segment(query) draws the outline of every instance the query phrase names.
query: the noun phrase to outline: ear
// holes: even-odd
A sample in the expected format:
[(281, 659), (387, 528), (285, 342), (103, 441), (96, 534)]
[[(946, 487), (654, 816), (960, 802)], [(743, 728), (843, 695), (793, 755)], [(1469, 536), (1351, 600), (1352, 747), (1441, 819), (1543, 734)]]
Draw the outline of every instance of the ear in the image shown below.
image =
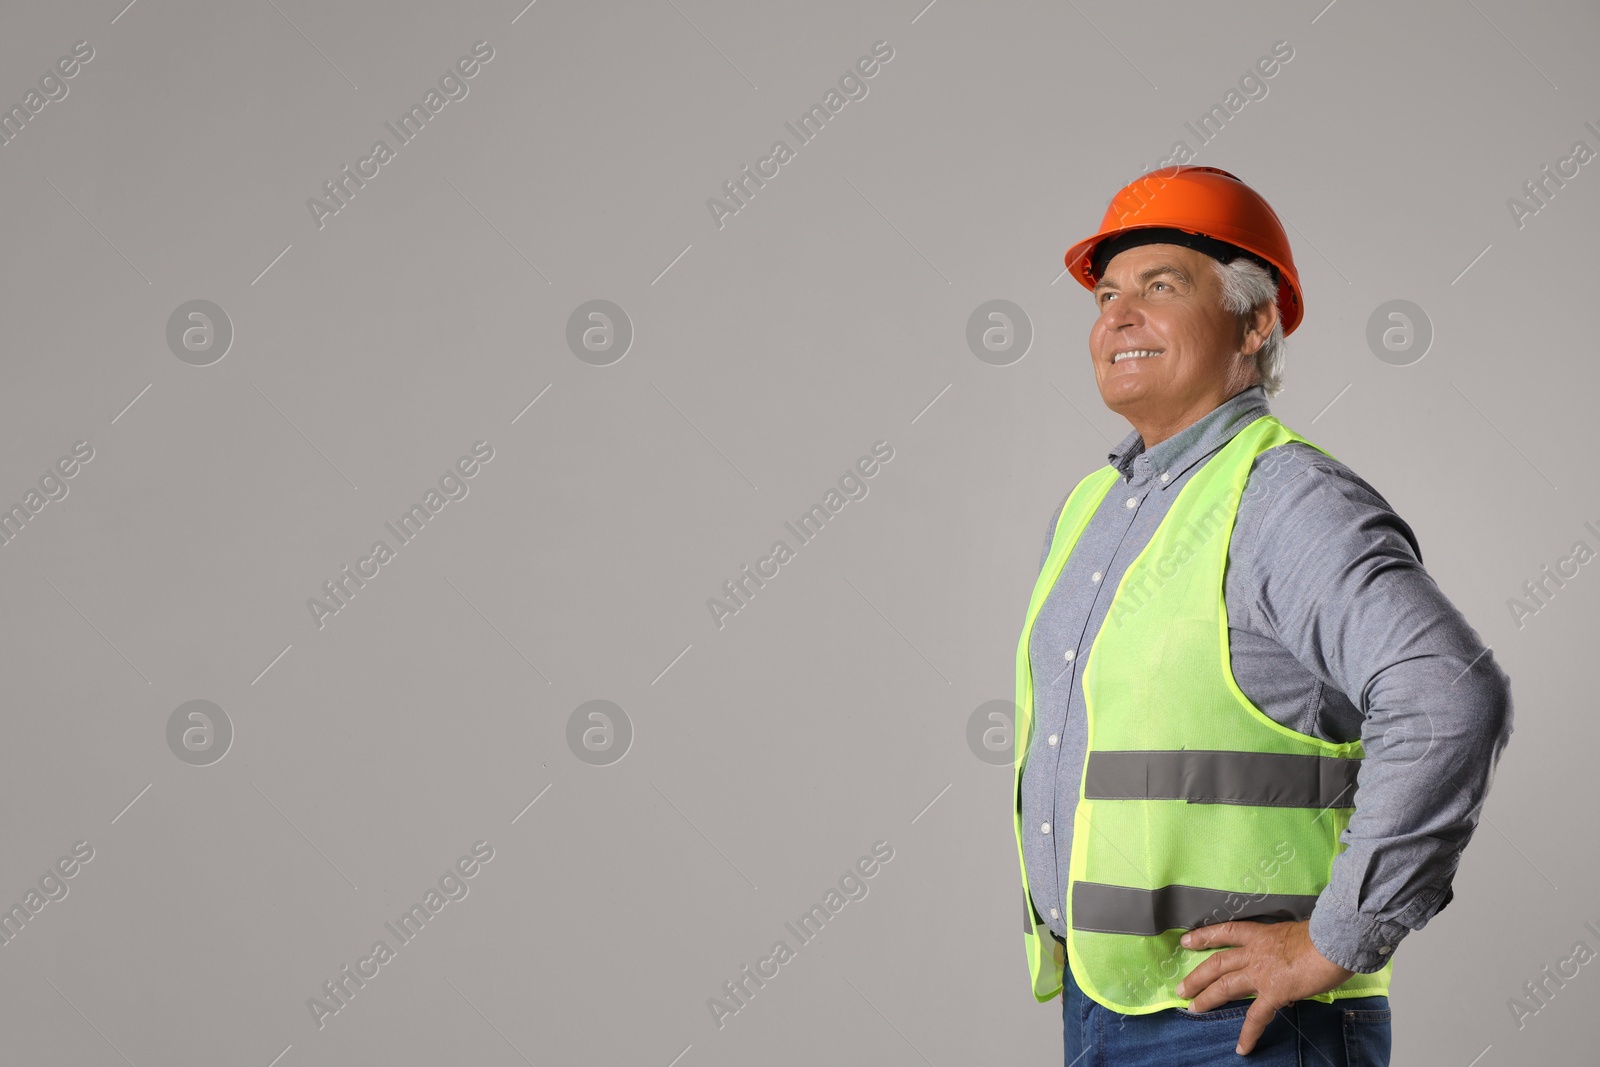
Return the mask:
[(1279, 320), (1279, 313), (1275, 302), (1270, 301), (1260, 305), (1243, 317), (1242, 324), (1244, 329), (1240, 350), (1243, 355), (1254, 356), (1264, 344)]

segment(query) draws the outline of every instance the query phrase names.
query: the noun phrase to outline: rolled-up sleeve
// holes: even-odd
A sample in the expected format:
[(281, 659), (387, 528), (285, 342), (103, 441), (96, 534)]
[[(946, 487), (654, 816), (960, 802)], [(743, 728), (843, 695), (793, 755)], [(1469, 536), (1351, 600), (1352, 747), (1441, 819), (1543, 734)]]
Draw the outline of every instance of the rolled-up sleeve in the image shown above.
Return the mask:
[(1510, 681), (1472, 627), (1422, 567), (1420, 549), (1410, 528), (1371, 487), (1341, 465), (1320, 459), (1296, 461), (1305, 469), (1275, 484), (1264, 501), (1249, 566), (1254, 597), (1252, 626), (1275, 639), (1322, 682), (1343, 692), (1364, 716), (1361, 732), (1364, 754), (1344, 844), (1310, 918), (1310, 937), (1321, 955), (1354, 972), (1378, 971), (1409, 932), (1421, 928), (1449, 899), (1461, 852), (1472, 837), (1501, 752), (1513, 731)]

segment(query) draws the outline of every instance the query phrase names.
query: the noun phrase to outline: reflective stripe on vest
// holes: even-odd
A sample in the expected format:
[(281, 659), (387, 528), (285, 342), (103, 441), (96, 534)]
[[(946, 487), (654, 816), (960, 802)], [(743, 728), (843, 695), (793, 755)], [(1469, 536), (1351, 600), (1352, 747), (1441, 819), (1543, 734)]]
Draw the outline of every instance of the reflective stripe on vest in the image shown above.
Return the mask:
[(1351, 807), (1360, 760), (1295, 754), (1185, 750), (1181, 751), (1100, 751), (1089, 754), (1085, 771), (1084, 796), (1095, 799), (1181, 799), (1196, 803), (1234, 803), (1267, 806), (1330, 808), (1338, 806)]
[(1296, 921), (1308, 919), (1317, 899), (1316, 895), (1243, 894), (1183, 885), (1170, 885), (1151, 890), (1074, 880), (1072, 888), (1074, 926), (1080, 930), (1152, 936), (1170, 929), (1186, 930), (1229, 920), (1247, 907), (1253, 920)]
[[(1093, 514), (1121, 477), (1110, 465), (1093, 472), (1075, 487), (1062, 510), (1049, 554), (1033, 591), (1018, 649), (1014, 824), (1024, 888), (1024, 931), (1034, 996), (1043, 1003), (1060, 993), (1064, 965), (1093, 1000), (1120, 1013), (1141, 1014), (1189, 1004), (1174, 993), (1175, 983), (1217, 949), (1188, 950), (1176, 943), (1185, 930), (1226, 921), (1304, 921), (1326, 884), (1355, 804), (1355, 782), (1363, 752), (1360, 742), (1337, 744), (1292, 730), (1266, 716), (1240, 691), (1231, 671), (1223, 580), (1233, 525), (1251, 467), (1260, 453), (1295, 440), (1326, 452), (1265, 414), (1240, 431), (1188, 479), (1147, 544), (1125, 572), (1087, 656), (1080, 657), (1089, 743), (1073, 827), (1070, 886), (1062, 902), (1069, 936), (1065, 948), (1039, 919), (1029, 892), (1022, 842), (1020, 783), (1031, 739), (1033, 689), (1028, 647), (1034, 620)], [(1325, 1001), (1387, 993), (1393, 962), (1310, 999)]]

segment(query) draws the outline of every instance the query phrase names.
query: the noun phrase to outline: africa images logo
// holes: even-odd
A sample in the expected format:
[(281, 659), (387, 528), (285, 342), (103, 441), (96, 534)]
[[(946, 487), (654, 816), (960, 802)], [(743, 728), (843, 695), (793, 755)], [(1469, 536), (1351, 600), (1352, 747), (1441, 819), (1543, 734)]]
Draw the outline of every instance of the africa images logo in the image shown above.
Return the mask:
[(836, 517), (849, 502), (865, 499), (870, 490), (866, 480), (876, 475), (896, 455), (893, 446), (885, 439), (874, 443), (870, 455), (863, 456), (838, 479), (838, 489), (829, 488), (821, 500), (792, 522), (785, 522), (784, 527), (797, 541), (796, 548), (781, 539), (774, 542), (768, 555), (757, 559), (754, 574), (749, 564), (743, 566), (738, 578), (725, 581), (722, 586), (728, 602), (710, 596), (706, 603), (712, 622), (719, 631), (724, 627), (726, 618), (737, 614), (749, 605), (756, 592), (779, 574), (781, 568), (796, 558), (798, 547), (808, 544), (818, 536), (829, 521)]
[(724, 182), (722, 189), (727, 201), (714, 197), (708, 198), (706, 205), (719, 231), (724, 228), (726, 218), (738, 214), (769, 180), (776, 178), (782, 168), (797, 157), (797, 148), (806, 145), (819, 136), (829, 121), (840, 113), (849, 102), (865, 100), (870, 90), (867, 80), (876, 76), (895, 55), (893, 47), (885, 40), (875, 42), (869, 55), (863, 56), (837, 80), (838, 89), (830, 87), (820, 103), (815, 103), (797, 119), (798, 125), (785, 121), (784, 126), (795, 138), (797, 145), (792, 148), (784, 138), (774, 141), (767, 156), (757, 159), (754, 174), (749, 164), (742, 166), (740, 176)]
[(793, 948), (787, 940), (779, 939), (774, 942), (768, 955), (757, 960), (753, 973), (750, 965), (744, 965), (736, 977), (725, 982), (722, 991), (727, 999), (707, 998), (707, 1008), (718, 1030), (724, 1029), (727, 1020), (746, 1008), (757, 993), (780, 973), (780, 968), (797, 957), (799, 948), (816, 939), (831, 919), (843, 911), (848, 903), (863, 900), (870, 892), (868, 881), (877, 875), (895, 856), (894, 847), (882, 838), (872, 844), (870, 854), (862, 856), (839, 877), (836, 889), (830, 886), (819, 903), (815, 903), (795, 921), (786, 921), (783, 926), (798, 942)]
[(398, 143), (393, 147), (381, 137), (374, 142), (368, 155), (357, 160), (354, 174), (348, 164), (341, 168), (339, 176), (324, 183), (323, 188), (327, 201), (312, 197), (307, 200), (308, 210), (318, 229), (324, 229), (326, 217), (338, 214), (370, 180), (377, 177), (382, 167), (397, 158), (398, 148), (408, 144), (419, 135), (431, 119), (441, 113), (448, 103), (465, 99), (471, 90), (468, 84), (496, 54), (487, 41), (480, 40), (473, 45), (470, 56), (463, 56), (438, 79), (438, 89), (429, 88), (421, 103), (415, 103), (393, 123), (383, 123)]
[(381, 569), (397, 558), (398, 548), (411, 543), (442, 510), (448, 503), (465, 499), (470, 491), (469, 483), (495, 455), (493, 446), (485, 440), (480, 440), (473, 445), (470, 455), (464, 455), (438, 479), (438, 488), (429, 488), (420, 502), (414, 503), (393, 522), (384, 522), (385, 528), (394, 535), (398, 545), (392, 547), (383, 539), (374, 541), (368, 554), (357, 559), (353, 574), (350, 564), (345, 564), (336, 577), (323, 583), (322, 590), (328, 600), (307, 597), (306, 605), (315, 628), (320, 631), (325, 627), (325, 618), (339, 614), (368, 582), (382, 573)]
[(354, 970), (347, 964), (331, 979), (322, 984), (323, 1000), (315, 996), (307, 998), (306, 1004), (319, 1030), (325, 1026), (326, 1019), (341, 1012), (367, 984), (382, 973), (382, 968), (397, 958), (398, 950), (414, 941), (449, 903), (464, 900), (471, 891), (467, 881), (473, 878), (495, 857), (495, 849), (485, 840), (478, 840), (472, 847), (470, 854), (462, 856), (437, 879), (437, 888), (430, 886), (420, 902), (415, 902), (395, 920), (383, 923), (385, 928), (394, 937), (396, 944), (392, 947), (386, 939), (375, 940), (367, 956), (357, 959)]

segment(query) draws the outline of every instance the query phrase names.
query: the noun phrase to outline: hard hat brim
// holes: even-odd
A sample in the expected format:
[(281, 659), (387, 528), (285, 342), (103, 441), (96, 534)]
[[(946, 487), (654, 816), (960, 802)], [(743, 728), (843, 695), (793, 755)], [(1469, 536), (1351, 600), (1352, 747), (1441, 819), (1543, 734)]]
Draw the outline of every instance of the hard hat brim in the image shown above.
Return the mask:
[[(1113, 197), (1098, 232), (1072, 245), (1063, 256), (1066, 269), (1087, 289), (1092, 290), (1098, 281), (1093, 270), (1095, 251), (1105, 242), (1134, 231), (1157, 229), (1175, 230), (1235, 246), (1249, 255), (1269, 263), (1278, 273), (1278, 308), (1284, 335), (1291, 333), (1302, 321), (1304, 312), (1299, 280), (1282, 224), (1265, 200), (1232, 174), (1215, 168), (1179, 166), (1138, 178)], [(1124, 225), (1116, 224), (1130, 216), (1140, 220)]]

